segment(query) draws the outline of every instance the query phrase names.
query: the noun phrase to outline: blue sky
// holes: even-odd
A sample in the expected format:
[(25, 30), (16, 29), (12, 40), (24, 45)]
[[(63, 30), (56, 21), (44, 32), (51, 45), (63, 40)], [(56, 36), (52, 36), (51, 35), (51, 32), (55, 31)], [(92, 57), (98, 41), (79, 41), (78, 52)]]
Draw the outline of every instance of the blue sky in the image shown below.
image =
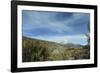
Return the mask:
[(87, 44), (85, 33), (89, 32), (88, 31), (88, 27), (87, 26), (90, 20), (90, 15), (87, 13), (76, 13), (72, 12), (74, 13), (70, 12), (52, 12), (40, 11), (24, 10), (22, 12), (22, 22), (23, 28), (22, 26), (23, 36), (24, 36), (38, 39), (50, 41), (61, 43), (61, 42), (64, 43), (71, 43), (84, 45)]

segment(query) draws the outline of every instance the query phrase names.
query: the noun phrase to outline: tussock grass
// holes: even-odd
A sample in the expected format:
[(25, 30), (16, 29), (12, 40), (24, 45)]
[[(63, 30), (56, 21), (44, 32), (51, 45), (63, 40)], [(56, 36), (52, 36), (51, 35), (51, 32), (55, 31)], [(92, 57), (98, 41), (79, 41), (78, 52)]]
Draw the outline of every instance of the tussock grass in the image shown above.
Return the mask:
[(90, 51), (89, 46), (85, 45), (87, 46), (81, 46), (81, 49), (80, 47), (78, 48), (66, 47), (68, 46), (64, 45), (52, 42), (45, 41), (33, 39), (23, 37), (23, 38), (22, 42), (23, 40), (22, 47), (22, 61), (25, 62), (30, 62), (45, 61), (49, 61), (64, 60), (72, 60), (85, 59), (89, 59), (90, 57)]

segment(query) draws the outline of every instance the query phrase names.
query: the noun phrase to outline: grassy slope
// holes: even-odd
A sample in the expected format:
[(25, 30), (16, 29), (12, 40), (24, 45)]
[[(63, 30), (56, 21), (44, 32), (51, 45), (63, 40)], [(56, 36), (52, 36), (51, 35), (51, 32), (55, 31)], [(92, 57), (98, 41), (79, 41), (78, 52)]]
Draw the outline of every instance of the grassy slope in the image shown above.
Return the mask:
[(78, 45), (76, 49), (76, 47), (74, 48), (75, 47), (71, 48), (73, 47), (68, 45), (69, 44), (64, 45), (59, 43), (52, 42), (40, 40), (28, 38), (27, 37), (23, 37), (23, 47), (22, 52), (23, 50), (22, 54), (23, 58), (22, 56), (23, 60), (23, 62), (27, 62), (38, 61), (47, 61), (62, 60), (70, 60), (85, 59), (89, 59), (89, 54), (90, 56), (89, 49), (87, 46), (81, 46), (81, 47), (79, 46), (78, 48)]

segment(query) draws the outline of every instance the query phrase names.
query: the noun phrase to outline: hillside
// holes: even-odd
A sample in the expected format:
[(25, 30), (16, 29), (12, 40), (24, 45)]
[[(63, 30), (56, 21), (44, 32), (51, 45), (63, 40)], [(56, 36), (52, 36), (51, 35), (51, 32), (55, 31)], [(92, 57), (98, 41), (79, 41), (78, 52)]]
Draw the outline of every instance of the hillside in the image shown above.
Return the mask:
[(86, 46), (71, 44), (72, 43), (68, 44), (64, 44), (58, 43), (47, 41), (35, 39), (26, 37), (23, 36), (22, 43), (23, 41), (22, 45), (23, 43), (22, 48), (23, 46), (22, 53), (23, 62), (27, 62), (38, 61), (47, 61), (62, 60), (70, 60), (85, 59), (89, 59), (89, 54), (90, 56), (89, 52), (89, 48)]

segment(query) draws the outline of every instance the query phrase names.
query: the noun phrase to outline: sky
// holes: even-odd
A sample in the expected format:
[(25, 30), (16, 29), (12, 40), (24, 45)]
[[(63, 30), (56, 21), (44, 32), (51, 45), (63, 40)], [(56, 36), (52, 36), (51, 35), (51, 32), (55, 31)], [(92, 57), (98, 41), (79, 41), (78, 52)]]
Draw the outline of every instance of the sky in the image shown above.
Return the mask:
[(52, 12), (42, 11), (26, 10), (22, 10), (22, 27), (23, 25), (22, 30), (23, 34), (22, 35), (27, 37), (39, 39), (43, 40), (56, 42), (59, 43), (71, 43), (75, 44), (86, 45), (87, 43), (87, 39), (85, 35), (88, 31), (88, 24), (90, 21), (90, 14), (88, 13), (83, 13), (67, 12)]

